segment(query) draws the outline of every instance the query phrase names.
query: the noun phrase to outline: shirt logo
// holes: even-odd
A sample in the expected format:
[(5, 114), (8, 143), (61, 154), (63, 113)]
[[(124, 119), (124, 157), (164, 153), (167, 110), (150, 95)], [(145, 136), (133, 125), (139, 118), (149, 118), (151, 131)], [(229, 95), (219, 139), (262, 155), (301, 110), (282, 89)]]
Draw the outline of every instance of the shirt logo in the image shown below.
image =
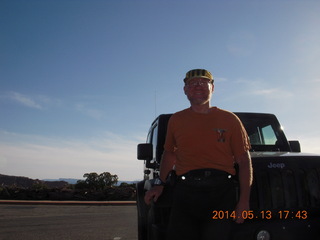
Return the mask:
[(217, 128), (215, 128), (214, 131), (216, 132), (217, 136), (217, 141), (220, 142), (225, 142), (225, 138), (224, 133), (228, 130)]

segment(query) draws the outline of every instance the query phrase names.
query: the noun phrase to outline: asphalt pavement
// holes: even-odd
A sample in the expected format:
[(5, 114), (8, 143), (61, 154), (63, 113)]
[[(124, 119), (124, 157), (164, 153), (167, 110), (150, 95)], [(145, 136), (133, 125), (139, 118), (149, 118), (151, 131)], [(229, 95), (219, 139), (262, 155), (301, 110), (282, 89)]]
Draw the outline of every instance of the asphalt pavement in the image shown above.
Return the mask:
[(31, 202), (22, 204), (16, 203), (2, 203), (0, 205), (0, 240), (137, 240), (137, 214), (136, 207), (133, 203), (125, 204), (83, 204), (70, 204), (32, 204)]

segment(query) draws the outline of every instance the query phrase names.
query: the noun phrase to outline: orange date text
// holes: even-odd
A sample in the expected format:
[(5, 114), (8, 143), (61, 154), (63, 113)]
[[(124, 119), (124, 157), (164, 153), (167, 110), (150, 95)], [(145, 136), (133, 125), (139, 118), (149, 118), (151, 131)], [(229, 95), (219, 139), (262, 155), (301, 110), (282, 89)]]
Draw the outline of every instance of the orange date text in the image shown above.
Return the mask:
[(268, 210), (258, 211), (251, 211), (253, 210), (243, 211), (244, 212), (238, 214), (234, 211), (213, 210), (212, 215), (212, 219), (217, 220), (230, 219), (235, 220), (241, 218), (246, 220), (247, 219), (251, 220), (254, 219), (266, 220), (273, 219), (273, 218), (285, 220), (286, 219), (300, 219), (304, 220), (308, 218), (308, 212), (305, 210), (291, 211), (287, 210), (273, 211)]

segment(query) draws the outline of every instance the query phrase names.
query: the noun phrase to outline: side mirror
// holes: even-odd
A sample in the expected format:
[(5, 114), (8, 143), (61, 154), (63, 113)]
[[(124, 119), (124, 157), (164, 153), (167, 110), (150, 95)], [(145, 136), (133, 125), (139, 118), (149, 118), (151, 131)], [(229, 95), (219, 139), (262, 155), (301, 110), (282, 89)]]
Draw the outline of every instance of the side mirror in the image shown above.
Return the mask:
[(149, 143), (144, 143), (142, 144), (138, 144), (137, 149), (137, 159), (140, 160), (145, 160), (149, 161), (153, 159), (153, 145)]
[(292, 152), (301, 152), (301, 149), (299, 141), (295, 140), (293, 141), (289, 141), (290, 149), (291, 147)]

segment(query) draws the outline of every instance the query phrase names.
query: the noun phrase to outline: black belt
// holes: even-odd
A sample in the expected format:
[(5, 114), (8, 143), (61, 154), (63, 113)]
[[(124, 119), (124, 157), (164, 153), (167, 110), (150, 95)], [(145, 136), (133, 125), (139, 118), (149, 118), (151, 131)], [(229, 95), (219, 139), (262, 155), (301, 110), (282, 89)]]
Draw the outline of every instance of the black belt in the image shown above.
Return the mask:
[(203, 181), (212, 180), (216, 178), (232, 178), (232, 176), (231, 174), (224, 171), (219, 170), (215, 169), (199, 169), (195, 170), (192, 170), (182, 175), (179, 175), (177, 178), (179, 182), (188, 181)]

